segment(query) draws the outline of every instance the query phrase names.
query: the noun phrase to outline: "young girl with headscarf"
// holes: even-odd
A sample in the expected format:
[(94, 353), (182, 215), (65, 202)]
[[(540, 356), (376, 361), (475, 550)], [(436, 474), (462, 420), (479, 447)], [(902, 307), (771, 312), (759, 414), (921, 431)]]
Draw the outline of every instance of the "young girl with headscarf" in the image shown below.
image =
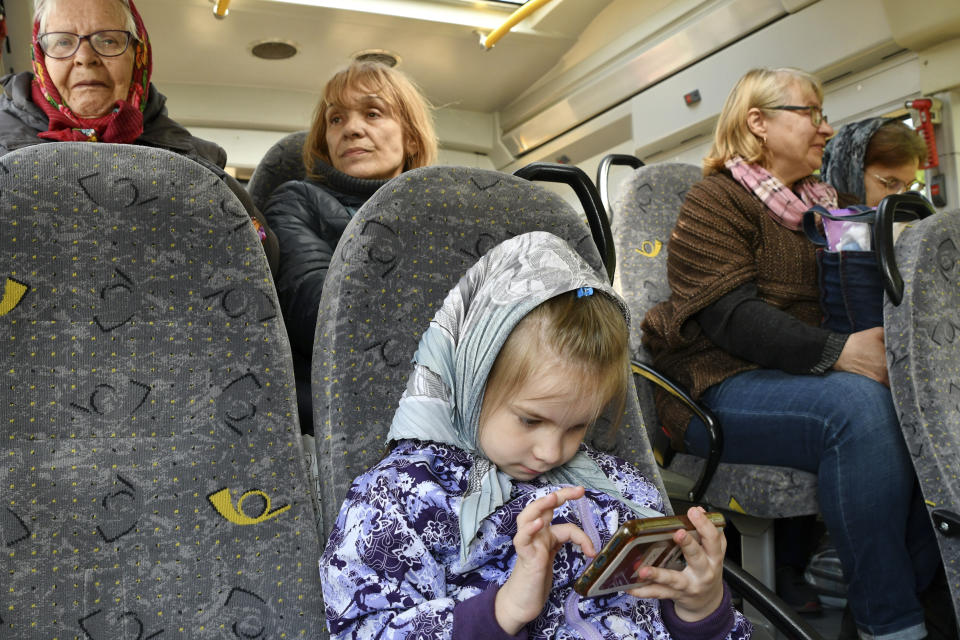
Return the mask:
[(414, 368), (388, 435), (396, 448), (352, 484), (320, 563), (328, 624), (333, 638), (616, 638), (633, 637), (746, 638), (751, 625), (733, 609), (721, 578), (725, 545), (722, 534), (697, 508), (688, 512), (702, 542), (685, 532), (674, 533), (688, 562), (683, 571), (644, 567), (637, 574), (649, 584), (631, 591), (581, 601), (571, 586), (596, 553), (628, 519), (658, 515), (663, 502), (655, 487), (625, 461), (587, 449), (581, 442), (605, 406), (621, 407), (629, 384), (627, 316), (624, 304), (570, 247), (550, 233), (534, 232), (508, 240), (486, 254), (451, 291), (419, 344)]

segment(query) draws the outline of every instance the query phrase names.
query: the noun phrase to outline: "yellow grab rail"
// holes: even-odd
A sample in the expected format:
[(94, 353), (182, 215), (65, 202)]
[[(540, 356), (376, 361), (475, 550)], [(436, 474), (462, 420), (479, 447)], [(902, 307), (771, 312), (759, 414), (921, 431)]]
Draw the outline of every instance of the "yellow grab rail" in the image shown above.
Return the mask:
[(216, 18), (221, 19), (225, 18), (228, 13), (228, 8), (231, 0), (216, 0), (213, 9), (213, 13)]
[(510, 15), (505, 22), (491, 32), (485, 37), (481, 37), (481, 45), (486, 50), (490, 49), (508, 32), (517, 24), (539, 8), (553, 0), (529, 0)]

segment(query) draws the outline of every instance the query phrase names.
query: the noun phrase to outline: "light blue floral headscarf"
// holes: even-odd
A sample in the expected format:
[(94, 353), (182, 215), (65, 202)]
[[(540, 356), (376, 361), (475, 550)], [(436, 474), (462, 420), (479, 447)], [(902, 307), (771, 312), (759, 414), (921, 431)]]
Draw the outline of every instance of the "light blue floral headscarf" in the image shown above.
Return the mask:
[[(518, 322), (543, 301), (585, 286), (616, 300), (629, 322), (628, 309), (606, 281), (561, 239), (546, 232), (533, 232), (510, 239), (492, 249), (472, 267), (449, 293), (421, 340), (414, 358), (415, 367), (392, 423), (388, 440), (414, 439), (453, 445), (475, 456), (469, 479), (470, 484), (460, 507), (461, 556), (465, 558), (482, 520), (508, 500), (514, 480), (485, 458), (477, 443), (477, 431), (486, 381), (497, 354)], [(642, 518), (661, 514), (627, 500), (590, 457), (580, 451), (571, 461), (540, 476), (554, 485), (580, 485), (609, 494), (629, 506)]]

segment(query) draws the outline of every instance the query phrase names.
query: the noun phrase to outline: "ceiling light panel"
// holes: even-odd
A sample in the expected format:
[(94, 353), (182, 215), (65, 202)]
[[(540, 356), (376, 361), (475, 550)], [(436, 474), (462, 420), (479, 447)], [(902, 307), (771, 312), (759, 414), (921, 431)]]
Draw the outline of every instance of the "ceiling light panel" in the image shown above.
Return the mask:
[(439, 0), (270, 0), (275, 2), (336, 9), (352, 11), (455, 25), (478, 29), (494, 29), (503, 22), (505, 15), (509, 15), (516, 7), (509, 4), (499, 3), (468, 2), (462, 4)]

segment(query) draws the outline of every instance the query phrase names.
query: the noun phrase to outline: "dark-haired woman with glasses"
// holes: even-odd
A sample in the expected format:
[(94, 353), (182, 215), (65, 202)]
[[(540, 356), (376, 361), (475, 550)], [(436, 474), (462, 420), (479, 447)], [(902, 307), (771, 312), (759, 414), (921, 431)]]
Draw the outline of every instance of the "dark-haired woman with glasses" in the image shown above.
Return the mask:
[[(713, 146), (704, 163), (704, 178), (689, 190), (669, 242), (667, 266), (671, 298), (649, 310), (642, 324), (643, 341), (653, 353), (655, 366), (685, 386), (717, 415), (724, 429), (724, 462), (792, 467), (817, 474), (819, 506), (848, 580), (848, 601), (861, 638), (913, 640), (927, 635), (920, 594), (931, 582), (941, 562), (889, 390), (882, 327), (845, 335), (821, 328), (814, 246), (801, 229), (802, 213), (814, 204), (837, 209), (838, 192), (812, 175), (819, 168), (826, 140), (833, 132), (822, 112), (821, 82), (805, 72), (791, 69), (754, 69), (741, 78), (728, 97), (717, 122)], [(676, 447), (704, 457), (708, 450), (705, 426), (668, 394), (659, 393), (656, 408)]]
[(162, 148), (182, 154), (203, 165), (224, 180), (244, 205), (259, 233), (272, 268), (276, 265), (277, 248), (276, 239), (243, 187), (223, 171), (226, 160), (226, 152), (214, 143), (195, 137), (168, 116), (165, 105), (166, 99), (151, 83), (152, 51), (145, 26), (131, 0), (36, 0), (33, 33), (33, 71), (9, 75), (0, 80), (3, 90), (0, 100), (0, 154), (40, 143), (63, 141), (78, 141), (135, 144)]
[(916, 177), (920, 164), (926, 160), (927, 152), (926, 143), (920, 135), (901, 121), (883, 118), (872, 118), (844, 125), (828, 142), (824, 151), (821, 178), (841, 192), (852, 194), (857, 201), (875, 208), (885, 196), (911, 190), (922, 191), (926, 184)]

